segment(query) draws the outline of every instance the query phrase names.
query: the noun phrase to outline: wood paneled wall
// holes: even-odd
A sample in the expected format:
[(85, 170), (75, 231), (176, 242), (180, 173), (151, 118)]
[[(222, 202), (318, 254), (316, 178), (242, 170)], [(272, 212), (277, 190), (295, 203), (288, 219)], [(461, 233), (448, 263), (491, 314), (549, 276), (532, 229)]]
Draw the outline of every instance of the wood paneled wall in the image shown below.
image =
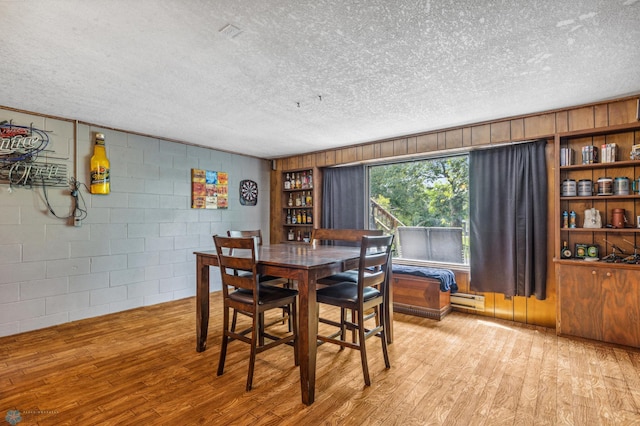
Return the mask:
[[(280, 178), (283, 170), (311, 167), (327, 167), (353, 163), (368, 163), (383, 162), (392, 159), (418, 157), (494, 144), (543, 138), (549, 141), (546, 152), (547, 162), (547, 177), (551, 187), (548, 193), (548, 220), (549, 228), (548, 249), (547, 300), (520, 297), (506, 298), (503, 294), (484, 293), (486, 311), (478, 314), (524, 323), (554, 328), (556, 312), (556, 280), (553, 263), (554, 241), (554, 199), (559, 183), (554, 183), (554, 169), (556, 162), (553, 152), (553, 138), (555, 133), (637, 122), (638, 95), (609, 101), (532, 114), (407, 136), (283, 158), (276, 160), (276, 169), (271, 176), (271, 224), (281, 224)], [(456, 272), (461, 292), (472, 293), (468, 287), (472, 277)], [(270, 234), (277, 235), (277, 231)]]

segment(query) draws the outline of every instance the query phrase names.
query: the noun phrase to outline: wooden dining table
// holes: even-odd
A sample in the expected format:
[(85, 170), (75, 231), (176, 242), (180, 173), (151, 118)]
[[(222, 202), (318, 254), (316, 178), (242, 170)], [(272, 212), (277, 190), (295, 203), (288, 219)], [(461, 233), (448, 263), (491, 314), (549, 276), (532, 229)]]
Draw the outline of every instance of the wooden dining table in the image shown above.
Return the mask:
[[(257, 247), (258, 272), (265, 275), (276, 276), (296, 281), (299, 293), (299, 345), (300, 377), (302, 402), (307, 405), (314, 403), (315, 389), (316, 357), (318, 323), (316, 315), (317, 306), (316, 299), (316, 282), (320, 279), (341, 272), (358, 267), (360, 249), (356, 247), (333, 246), (309, 244), (275, 244)], [(209, 315), (209, 266), (218, 266), (216, 251), (195, 251), (197, 280), (196, 299), (196, 349), (199, 353), (206, 349)], [(388, 309), (385, 324), (392, 324), (392, 309)]]

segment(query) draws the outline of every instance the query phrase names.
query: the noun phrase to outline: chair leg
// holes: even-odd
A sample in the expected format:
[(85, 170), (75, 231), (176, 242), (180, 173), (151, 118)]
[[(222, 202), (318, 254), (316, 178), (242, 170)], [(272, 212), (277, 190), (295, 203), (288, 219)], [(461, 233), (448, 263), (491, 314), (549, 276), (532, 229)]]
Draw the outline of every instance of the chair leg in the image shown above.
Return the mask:
[[(355, 322), (356, 315), (356, 311), (357, 310), (353, 309), (351, 311), (351, 321), (354, 322)], [(352, 343), (356, 343), (356, 331), (354, 328), (352, 331)]]
[(247, 375), (246, 391), (250, 391), (252, 388), (252, 384), (255, 362), (257, 350), (258, 341), (261, 337), (263, 339), (260, 327), (263, 322), (261, 319), (264, 315), (262, 313), (258, 314), (257, 313), (253, 315), (253, 328), (251, 342), (251, 350), (250, 355), (248, 377)]
[[(340, 308), (341, 314), (340, 325), (341, 323), (340, 338), (344, 342), (346, 338), (346, 330), (347, 332), (346, 324), (347, 320), (346, 313), (346, 309), (342, 308)], [(344, 346), (340, 346), (339, 350), (341, 351), (344, 350)], [(353, 320), (353, 317), (350, 319)]]
[(379, 308), (380, 318), (379, 323), (382, 324), (382, 329), (380, 333), (380, 337), (382, 346), (383, 355), (385, 363), (386, 369), (390, 368), (390, 363), (388, 353), (387, 330), (385, 325), (386, 317), (386, 310), (385, 312), (386, 307), (383, 305)]
[(234, 308), (233, 312), (231, 325), (231, 329), (230, 330), (235, 333), (237, 321), (237, 312)]
[(258, 316), (258, 328), (253, 330), (257, 330), (258, 336), (258, 342), (259, 346), (264, 346), (265, 342), (264, 337), (265, 324), (264, 317), (264, 313), (260, 313)]
[[(223, 314), (223, 328), (221, 348), (219, 361), (217, 373), (217, 377), (223, 374), (226, 357), (227, 347), (229, 338), (228, 334), (229, 316), (228, 307), (225, 307)], [(234, 313), (235, 315), (235, 308)]]
[(366, 386), (370, 386), (371, 383), (368, 368), (367, 356), (366, 351), (365, 333), (364, 318), (364, 314), (363, 310), (358, 310), (358, 324), (359, 346), (359, 350), (360, 350), (362, 366), (365, 384)]

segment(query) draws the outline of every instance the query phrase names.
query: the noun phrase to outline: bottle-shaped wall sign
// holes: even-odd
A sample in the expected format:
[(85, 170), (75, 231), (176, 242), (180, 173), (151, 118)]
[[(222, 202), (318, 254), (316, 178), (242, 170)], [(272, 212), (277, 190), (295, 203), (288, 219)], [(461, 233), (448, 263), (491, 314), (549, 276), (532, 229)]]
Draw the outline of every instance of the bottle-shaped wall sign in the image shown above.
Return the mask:
[(106, 152), (104, 136), (102, 133), (96, 133), (95, 138), (94, 153), (90, 161), (90, 190), (92, 194), (110, 194), (110, 163), (107, 157)]

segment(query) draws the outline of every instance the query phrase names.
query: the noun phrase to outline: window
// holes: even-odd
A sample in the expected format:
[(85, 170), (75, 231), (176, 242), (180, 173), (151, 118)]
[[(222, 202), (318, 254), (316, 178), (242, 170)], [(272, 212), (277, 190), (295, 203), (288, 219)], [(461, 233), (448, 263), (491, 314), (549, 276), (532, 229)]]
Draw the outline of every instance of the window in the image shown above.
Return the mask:
[(383, 229), (388, 233), (396, 233), (394, 258), (424, 261), (463, 264), (469, 264), (468, 210), (468, 155), (453, 156), (418, 160), (369, 167), (369, 219), (371, 228)]

